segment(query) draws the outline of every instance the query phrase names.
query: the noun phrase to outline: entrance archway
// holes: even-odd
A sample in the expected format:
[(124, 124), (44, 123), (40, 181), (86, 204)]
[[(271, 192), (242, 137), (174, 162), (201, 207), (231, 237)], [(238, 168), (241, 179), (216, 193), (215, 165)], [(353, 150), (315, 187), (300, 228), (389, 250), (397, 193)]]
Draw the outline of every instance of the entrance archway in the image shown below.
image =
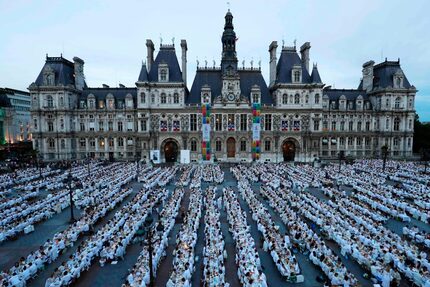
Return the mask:
[(284, 161), (294, 161), (296, 148), (295, 142), (291, 140), (287, 140), (283, 142), (282, 147)]
[(236, 140), (232, 137), (231, 137), (227, 139), (227, 157), (232, 158), (230, 157), (235, 157), (236, 147)]
[(165, 161), (166, 162), (175, 162), (177, 161), (178, 153), (178, 146), (176, 142), (172, 140), (170, 140), (165, 143), (163, 151), (164, 151)]

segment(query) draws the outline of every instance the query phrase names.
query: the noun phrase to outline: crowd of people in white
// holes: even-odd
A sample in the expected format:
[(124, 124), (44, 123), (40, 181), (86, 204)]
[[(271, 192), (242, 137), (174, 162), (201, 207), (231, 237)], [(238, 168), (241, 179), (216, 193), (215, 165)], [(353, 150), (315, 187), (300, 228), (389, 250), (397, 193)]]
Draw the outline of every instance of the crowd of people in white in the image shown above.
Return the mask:
[[(41, 246), (0, 273), (0, 286), (24, 286), (48, 265), (57, 261), (57, 267), (47, 280), (45, 286), (67, 286), (74, 282), (96, 262), (102, 266), (125, 259), (130, 244), (142, 241), (142, 248), (136, 262), (127, 275), (123, 287), (143, 287), (150, 283), (149, 261), (152, 256), (153, 273), (155, 277), (172, 238), (176, 239), (174, 246), (172, 268), (165, 286), (193, 286), (193, 276), (197, 270), (202, 273), (202, 286), (229, 286), (226, 273), (227, 250), (222, 230), (221, 211), (226, 213), (229, 233), (233, 236), (238, 279), (243, 286), (268, 286), (267, 279), (258, 252), (267, 252), (285, 282), (306, 282), (296, 255), (300, 251), (326, 276), (328, 285), (348, 287), (358, 286), (360, 280), (370, 280), (384, 287), (397, 286), (401, 283), (430, 287), (430, 263), (427, 257), (430, 246), (430, 236), (422, 226), (428, 224), (430, 219), (430, 176), (422, 173), (422, 166), (416, 163), (388, 161), (384, 171), (382, 160), (359, 160), (350, 165), (330, 164), (321, 168), (304, 165), (268, 164), (239, 165), (229, 168), (237, 183), (237, 188), (215, 186), (223, 185), (225, 174), (219, 165), (176, 165), (168, 167), (139, 166), (135, 163), (119, 163), (103, 164), (94, 160), (89, 166), (76, 162), (66, 170), (48, 167), (40, 169), (28, 168), (0, 176), (0, 244), (37, 229), (38, 224), (71, 207), (70, 190), (72, 193), (73, 205), (80, 210), (76, 220), (44, 242)], [(345, 266), (345, 260), (350, 258), (368, 272), (366, 279), (360, 278)], [(200, 232), (203, 239), (201, 271), (197, 269), (196, 246)], [(261, 250), (255, 243), (249, 223), (254, 224), (261, 235), (262, 241)], [(179, 214), (183, 220), (177, 237), (171, 235)], [(155, 223), (141, 234), (146, 219), (155, 213)], [(136, 178), (141, 188), (135, 191), (127, 185)], [(74, 250), (67, 259), (58, 259), (68, 249)], [(401, 227), (395, 230), (387, 224), (394, 221)], [(103, 220), (111, 210), (110, 220)], [(252, 219), (247, 221), (248, 211)], [(180, 208), (187, 201), (185, 209)], [(286, 231), (280, 231), (281, 224)]]

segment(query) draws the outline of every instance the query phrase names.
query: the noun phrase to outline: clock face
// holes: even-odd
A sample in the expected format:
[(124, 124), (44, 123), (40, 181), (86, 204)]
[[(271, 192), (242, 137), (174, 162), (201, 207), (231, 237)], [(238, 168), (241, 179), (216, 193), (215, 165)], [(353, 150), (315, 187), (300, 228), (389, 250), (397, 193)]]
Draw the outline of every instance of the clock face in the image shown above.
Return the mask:
[(227, 97), (229, 101), (234, 101), (235, 97), (233, 93), (228, 94), (228, 97)]

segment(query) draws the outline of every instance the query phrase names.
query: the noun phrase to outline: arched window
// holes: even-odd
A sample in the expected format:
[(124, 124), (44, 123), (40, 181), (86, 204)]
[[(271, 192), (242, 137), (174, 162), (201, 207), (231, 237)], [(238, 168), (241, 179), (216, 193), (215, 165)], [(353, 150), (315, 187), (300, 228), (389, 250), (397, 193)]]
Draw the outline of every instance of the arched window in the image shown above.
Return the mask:
[(265, 151), (270, 151), (271, 149), (271, 143), (270, 139), (266, 139), (264, 143)]
[(300, 104), (300, 95), (299, 94), (295, 94), (294, 99), (294, 104)]
[(216, 140), (216, 142), (215, 147), (217, 152), (220, 152), (222, 148), (222, 144), (221, 140), (217, 139), (219, 140)]
[(47, 98), (47, 107), (49, 108), (53, 108), (53, 97), (50, 95), (48, 95)]
[(100, 148), (104, 148), (105, 144), (105, 142), (104, 138), (99, 138), (98, 140), (99, 146)]
[(146, 97), (145, 93), (141, 93), (140, 97), (141, 95), (141, 103), (144, 104), (146, 103)]
[(400, 127), (400, 119), (396, 117), (394, 120), (394, 131), (399, 131)]
[(121, 137), (119, 137), (118, 140), (118, 145), (119, 147), (123, 147), (124, 145), (124, 139)]
[(319, 94), (316, 94), (315, 97), (315, 104), (319, 104), (320, 100), (320, 98)]
[(395, 109), (399, 109), (400, 108), (400, 104), (401, 100), (400, 97), (397, 97), (395, 100)]
[(47, 142), (48, 140), (48, 146), (50, 149), (54, 149), (55, 147), (55, 140), (51, 138), (48, 138)]
[(179, 104), (179, 94), (178, 93), (174, 93), (173, 100), (174, 104)]
[(110, 137), (108, 140), (108, 143), (109, 147), (113, 147), (114, 145), (114, 139)]
[(191, 152), (192, 151), (194, 152), (197, 151), (197, 141), (194, 139), (192, 139), (190, 143)]
[(94, 99), (90, 99), (88, 102), (88, 105), (90, 109), (94, 109), (95, 107), (95, 103)]
[(167, 94), (163, 93), (161, 95), (161, 104), (166, 104), (166, 95)]
[(283, 94), (282, 101), (283, 104), (288, 104), (288, 95), (287, 94)]

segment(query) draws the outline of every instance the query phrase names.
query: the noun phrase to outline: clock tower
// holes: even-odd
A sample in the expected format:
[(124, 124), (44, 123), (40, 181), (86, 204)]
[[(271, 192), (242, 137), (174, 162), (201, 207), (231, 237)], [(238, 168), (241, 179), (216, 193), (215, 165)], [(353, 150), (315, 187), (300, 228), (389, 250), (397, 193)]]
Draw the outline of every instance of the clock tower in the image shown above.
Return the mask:
[(222, 37), (222, 43), (223, 47), (222, 54), (221, 67), (223, 83), (222, 90), (222, 98), (223, 102), (231, 103), (239, 101), (241, 93), (240, 88), (240, 78), (237, 69), (238, 60), (237, 59), (235, 46), (236, 42), (236, 35), (234, 31), (233, 22), (233, 17), (232, 12), (228, 11), (225, 17), (225, 22), (224, 31)]

